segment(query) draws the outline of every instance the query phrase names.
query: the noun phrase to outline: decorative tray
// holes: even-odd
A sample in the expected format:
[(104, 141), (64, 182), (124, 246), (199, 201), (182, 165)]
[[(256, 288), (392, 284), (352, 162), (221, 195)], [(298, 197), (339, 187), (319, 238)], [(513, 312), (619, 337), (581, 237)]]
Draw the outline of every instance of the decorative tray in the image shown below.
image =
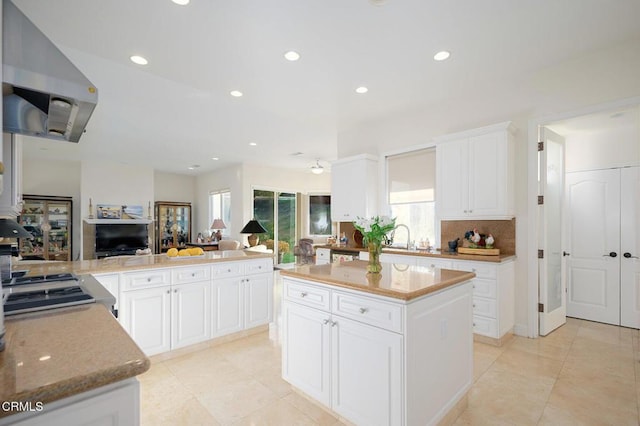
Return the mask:
[(484, 248), (474, 248), (462, 247), (458, 247), (458, 253), (463, 254), (492, 256), (499, 255), (500, 253), (500, 249), (494, 248), (490, 249)]

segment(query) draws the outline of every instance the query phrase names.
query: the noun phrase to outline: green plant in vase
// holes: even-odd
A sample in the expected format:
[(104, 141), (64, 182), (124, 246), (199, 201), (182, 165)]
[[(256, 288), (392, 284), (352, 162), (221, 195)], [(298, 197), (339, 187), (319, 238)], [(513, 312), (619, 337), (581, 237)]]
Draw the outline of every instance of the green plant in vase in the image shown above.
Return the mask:
[(369, 219), (359, 218), (353, 222), (354, 226), (363, 236), (363, 244), (368, 247), (369, 257), (369, 263), (367, 266), (367, 273), (380, 273), (382, 266), (379, 259), (384, 241), (387, 233), (391, 232), (395, 227), (395, 219), (388, 216), (377, 216)]

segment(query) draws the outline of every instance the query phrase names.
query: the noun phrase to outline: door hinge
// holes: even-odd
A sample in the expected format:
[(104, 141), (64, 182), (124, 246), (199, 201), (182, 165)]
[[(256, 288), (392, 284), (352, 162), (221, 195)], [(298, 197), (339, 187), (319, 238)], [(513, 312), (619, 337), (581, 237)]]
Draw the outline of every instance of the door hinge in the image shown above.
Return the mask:
[(539, 195), (537, 198), (537, 204), (539, 205), (543, 205), (544, 203), (544, 197), (543, 195)]
[(540, 303), (538, 305), (538, 312), (540, 313), (544, 312), (544, 304)]
[(544, 149), (544, 141), (540, 141), (539, 143), (538, 141), (538, 151), (543, 151)]
[(544, 257), (544, 250), (539, 249), (538, 252), (538, 257), (539, 259), (543, 259)]

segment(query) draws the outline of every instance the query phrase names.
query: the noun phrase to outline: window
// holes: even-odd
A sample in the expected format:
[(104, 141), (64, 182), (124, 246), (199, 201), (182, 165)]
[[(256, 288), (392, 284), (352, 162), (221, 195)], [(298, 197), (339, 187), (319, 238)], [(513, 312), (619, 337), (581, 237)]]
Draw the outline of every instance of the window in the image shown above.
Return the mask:
[(294, 249), (296, 244), (297, 226), (296, 220), (297, 214), (297, 194), (293, 193), (253, 189), (253, 209), (254, 217), (268, 232), (264, 234), (260, 234), (259, 238), (260, 244), (265, 244), (269, 249), (273, 249), (274, 253), (278, 252), (278, 263), (290, 263), (295, 262)]
[(213, 220), (218, 218), (222, 219), (226, 227), (227, 228), (221, 230), (221, 234), (228, 237), (230, 235), (231, 223), (231, 194), (229, 190), (210, 191), (209, 198), (209, 227), (213, 222)]
[(309, 235), (332, 235), (331, 210), (331, 195), (309, 195)]
[[(436, 241), (435, 200), (435, 148), (428, 148), (391, 156), (386, 158), (388, 202), (391, 216), (396, 218), (396, 224), (404, 224), (409, 227), (411, 240), (420, 246), (429, 240), (430, 245), (434, 245)], [(405, 228), (399, 228), (395, 234), (394, 244), (406, 244), (408, 237)]]

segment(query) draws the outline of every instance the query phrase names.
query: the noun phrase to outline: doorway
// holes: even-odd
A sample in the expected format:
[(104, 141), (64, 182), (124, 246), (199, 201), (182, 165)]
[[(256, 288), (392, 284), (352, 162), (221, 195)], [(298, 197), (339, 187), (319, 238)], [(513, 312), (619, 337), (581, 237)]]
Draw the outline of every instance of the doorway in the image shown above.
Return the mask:
[(267, 232), (261, 235), (260, 239), (268, 248), (273, 250), (278, 256), (278, 264), (295, 262), (294, 247), (296, 242), (297, 228), (297, 216), (298, 206), (296, 193), (254, 189), (253, 192), (253, 208), (254, 218), (258, 220), (265, 228)]
[[(545, 215), (545, 209), (553, 211), (554, 194), (558, 187), (547, 186), (544, 177), (548, 170), (538, 163), (538, 194), (543, 195), (545, 206), (549, 195), (551, 206), (538, 207), (538, 225), (537, 248), (540, 259), (536, 262), (538, 300), (537, 329), (534, 335), (545, 335), (566, 321), (565, 315), (596, 321), (636, 328), (640, 328), (640, 262), (637, 258), (640, 252), (640, 207), (640, 184), (638, 174), (640, 163), (640, 109), (636, 100), (587, 114), (539, 122), (541, 129), (551, 130), (567, 141), (563, 164), (566, 168), (560, 210)], [(550, 244), (561, 240), (560, 246)]]

